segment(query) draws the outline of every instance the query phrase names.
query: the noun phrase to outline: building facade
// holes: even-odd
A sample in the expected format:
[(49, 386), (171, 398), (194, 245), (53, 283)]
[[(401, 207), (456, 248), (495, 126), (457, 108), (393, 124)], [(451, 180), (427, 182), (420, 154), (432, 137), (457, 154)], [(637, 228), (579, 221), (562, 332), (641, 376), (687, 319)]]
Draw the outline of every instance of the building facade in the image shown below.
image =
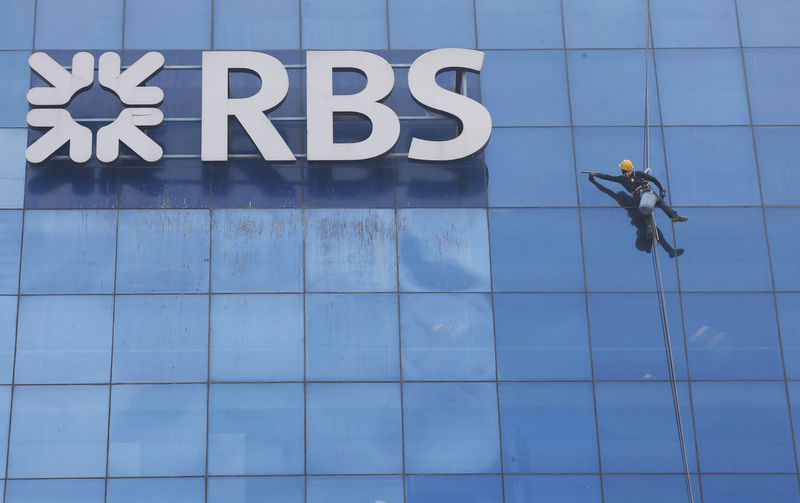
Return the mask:
[[(800, 502), (797, 434), (800, 427), (800, 171), (800, 2), (793, 0), (651, 0), (652, 44), (646, 44), (646, 0), (0, 0), (0, 460), (5, 502), (291, 503), (782, 502)], [(146, 131), (164, 150), (164, 158), (149, 165), (124, 147), (119, 162), (75, 164), (65, 146), (42, 164), (25, 163), (25, 150), (47, 130), (27, 127), (27, 91), (44, 83), (27, 62), (39, 50), (66, 66), (78, 51), (119, 53), (128, 65), (150, 50), (164, 54), (167, 66), (149, 82), (164, 90), (164, 123)], [(368, 162), (306, 162), (306, 50), (373, 51), (394, 65), (395, 87), (386, 102), (400, 117), (401, 137), (391, 154)], [(263, 50), (288, 65), (289, 96), (270, 116), (298, 161), (267, 164), (236, 120), (230, 122), (228, 163), (200, 161), (201, 56), (207, 50)], [(485, 52), (481, 74), (443, 72), (438, 83), (480, 101), (493, 117), (493, 133), (485, 152), (468, 160), (434, 164), (408, 161), (411, 137), (444, 140), (458, 135), (457, 121), (426, 111), (408, 93), (408, 64), (425, 51), (452, 46)], [(652, 246), (645, 236), (646, 223), (618, 184), (592, 184), (581, 171), (616, 172), (626, 157), (664, 182), (668, 199), (689, 222), (673, 224), (658, 210), (660, 270), (673, 358), (666, 351)], [(118, 116), (124, 105), (96, 82), (64, 107), (94, 133)], [(336, 120), (335, 141), (360, 141), (371, 129), (363, 120)], [(230, 74), (230, 97), (250, 97), (261, 84), (249, 73)], [(336, 72), (333, 87), (340, 94), (359, 92), (366, 80), (355, 72)]]

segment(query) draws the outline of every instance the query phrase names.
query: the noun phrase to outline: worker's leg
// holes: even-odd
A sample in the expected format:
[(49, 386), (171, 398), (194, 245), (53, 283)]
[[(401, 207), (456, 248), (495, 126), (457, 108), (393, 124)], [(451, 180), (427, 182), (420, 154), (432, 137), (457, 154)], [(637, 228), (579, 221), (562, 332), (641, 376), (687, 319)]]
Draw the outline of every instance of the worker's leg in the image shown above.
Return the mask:
[(662, 209), (666, 215), (666, 216), (670, 218), (670, 219), (678, 213), (666, 203), (662, 198), (658, 198), (656, 205), (658, 207)]

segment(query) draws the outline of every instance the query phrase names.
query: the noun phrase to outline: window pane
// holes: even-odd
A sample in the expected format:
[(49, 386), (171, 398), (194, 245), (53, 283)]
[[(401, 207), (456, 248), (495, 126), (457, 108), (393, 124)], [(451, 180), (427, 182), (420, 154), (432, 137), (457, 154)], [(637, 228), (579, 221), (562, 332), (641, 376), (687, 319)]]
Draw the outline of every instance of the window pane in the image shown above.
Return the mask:
[(800, 83), (800, 71), (797, 67), (800, 63), (800, 48), (772, 48), (770, 49), (745, 49), (745, 59), (752, 110), (753, 123), (770, 125), (781, 124), (798, 124), (800, 120), (800, 106), (796, 99), (796, 91)]
[[(689, 502), (685, 476), (681, 475), (605, 475), (603, 479), (605, 501), (616, 503), (637, 503), (641, 501), (642, 497), (646, 497), (649, 503), (664, 503)], [(692, 483), (693, 501), (702, 501), (700, 494), (699, 480), (696, 476), (692, 476)], [(703, 481), (703, 494), (708, 502), (705, 490), (705, 475)]]
[(377, 501), (391, 503), (402, 502), (404, 497), (403, 492), (403, 479), (399, 476), (394, 477), (388, 476), (375, 476), (349, 477), (308, 477), (307, 488), (307, 503), (341, 503), (360, 502), (371, 503)]
[[(122, 45), (123, 0), (37, 0), (36, 19), (36, 47), (43, 49), (121, 49)], [(86, 15), (91, 14), (91, 21), (87, 20)]]
[(795, 29), (800, 21), (800, 5), (792, 0), (769, 0), (758, 2), (737, 0), (740, 20), (742, 39), (745, 46), (761, 46), (794, 45), (800, 44), (800, 33)]
[(568, 476), (562, 475), (542, 476), (510, 475), (506, 474), (504, 478), (505, 486), (505, 497), (507, 503), (527, 503), (539, 499), (555, 501), (562, 503), (599, 503), (601, 499), (599, 476)]
[(800, 205), (800, 192), (794, 188), (800, 183), (800, 170), (796, 169), (796, 160), (800, 155), (800, 127), (755, 127), (755, 136), (759, 162), (762, 167), (760, 171), (764, 203), (775, 205)]
[(0, 212), (0, 235), (4, 236), (4, 239), (0, 240), (0, 293), (7, 294), (17, 294), (18, 291), (19, 279), (20, 250), (22, 234), (22, 212), (14, 210), (5, 210)]
[(438, 0), (434, 2), (423, 0), (389, 0), (389, 16), (391, 44), (392, 49), (432, 49), (444, 47), (475, 48), (474, 4), (468, 0)]
[(239, 478), (212, 478), (208, 479), (208, 503), (262, 503), (270, 498), (283, 503), (305, 503), (305, 485), (303, 477), (269, 477), (257, 478), (253, 477)]
[(735, 475), (703, 475), (703, 487), (704, 503), (748, 503), (754, 501), (768, 501), (776, 503), (788, 503), (798, 501), (799, 497), (796, 475), (758, 475), (739, 474)]
[(301, 168), (293, 166), (286, 166), (264, 165), (262, 160), (249, 160), (245, 159), (232, 162), (224, 169), (214, 169), (211, 188), (214, 206), (220, 208), (228, 207), (251, 208), (268, 208), (273, 207), (284, 208), (301, 207), (302, 201)]
[(0, 209), (13, 208), (22, 208), (24, 200), (25, 166), (24, 154), (27, 144), (27, 132), (23, 129), (0, 129), (0, 148), (4, 153), (4, 157), (0, 161)]
[(777, 294), (778, 317), (780, 324), (781, 336), (785, 361), (786, 374), (789, 379), (800, 379), (800, 294), (792, 293), (794, 294)]
[(483, 49), (536, 48), (563, 48), (561, 25), (561, 6), (557, 0), (548, 0), (532, 2), (525, 0), (477, 0), (476, 5), (478, 37), (478, 46)]
[(200, 503), (204, 501), (205, 484), (203, 478), (184, 478), (180, 479), (113, 479), (108, 481), (107, 498), (107, 503), (138, 503), (144, 501), (151, 503)]
[(362, 50), (387, 48), (387, 31), (386, 2), (378, 0), (350, 0), (344, 5), (326, 0), (302, 0), (302, 39), (303, 47), (309, 49), (355, 49)]
[[(208, 208), (210, 202), (208, 184), (210, 168), (197, 165), (197, 161), (190, 159), (167, 159), (159, 161), (158, 167), (138, 166), (133, 169), (119, 169), (119, 207), (123, 209), (163, 209)], [(150, 134), (153, 140), (165, 148), (165, 156), (175, 154), (179, 155), (196, 154), (200, 151), (199, 141), (190, 143), (189, 139), (200, 138), (199, 128), (173, 127), (182, 123), (167, 122), (165, 126), (153, 130)], [(168, 88), (163, 90), (167, 93), (166, 102), (173, 103), (177, 101)], [(194, 111), (180, 116), (198, 116), (199, 102)], [(170, 152), (170, 146), (180, 146), (181, 152)], [(167, 117), (170, 112), (168, 108), (162, 106), (161, 110)], [(189, 94), (188, 89), (180, 89), (181, 93)], [(172, 134), (176, 130), (183, 130), (180, 134)]]
[[(637, 0), (615, 0), (611, 5), (593, 0), (565, 0), (563, 4), (567, 46), (580, 48), (601, 47), (619, 48), (624, 47), (644, 47), (645, 43), (644, 29), (645, 23), (645, 5)], [(642, 26), (641, 30), (630, 28)]]
[(15, 353), (15, 345), (17, 325), (17, 308), (18, 298), (15, 296), (0, 296), (0, 383), (7, 384), (11, 384)]
[(654, 42), (656, 47), (727, 47), (739, 45), (736, 8), (734, 2), (727, 0), (706, 0), (702, 2), (697, 2), (690, 0), (652, 0), (651, 5), (651, 18)]
[(9, 503), (34, 503), (49, 502), (70, 503), (104, 503), (105, 481), (101, 480), (15, 480), (7, 482), (5, 501)]
[(32, 46), (35, 10), (35, 3), (28, 0), (9, 0), (0, 5), (0, 48), (5, 49), (30, 49)]
[(25, 96), (30, 86), (30, 69), (28, 65), (29, 51), (0, 51), (0, 65), (4, 70), (0, 75), (0, 87), (4, 91), (0, 96), (0, 127), (27, 127), (26, 117), (29, 107)]
[(331, 164), (320, 165), (316, 164), (304, 167), (304, 192), (306, 207), (393, 207), (395, 199), (394, 188), (394, 172), (391, 159), (379, 159), (374, 161), (369, 161), (359, 166)]
[(456, 501), (460, 503), (503, 503), (502, 482), (500, 476), (427, 476), (413, 475), (406, 478), (406, 486), (407, 490), (406, 499), (407, 503), (435, 503), (445, 501)]
[(149, 0), (126, 0), (125, 25), (124, 41), (127, 49), (152, 49), (156, 50), (173, 49), (209, 49), (211, 40), (211, 0), (162, 0), (155, 4)]
[[(473, 207), (486, 205), (486, 172), (483, 164), (458, 166), (452, 163), (435, 165), (411, 162), (406, 159), (397, 159), (396, 163), (397, 167), (397, 207)], [(480, 160), (480, 156), (463, 162), (475, 163)], [(420, 138), (427, 136), (430, 140), (430, 135), (420, 134)], [(456, 136), (454, 132), (444, 138)]]
[(214, 0), (214, 48), (219, 49), (299, 49), (299, 2), (295, 0)]

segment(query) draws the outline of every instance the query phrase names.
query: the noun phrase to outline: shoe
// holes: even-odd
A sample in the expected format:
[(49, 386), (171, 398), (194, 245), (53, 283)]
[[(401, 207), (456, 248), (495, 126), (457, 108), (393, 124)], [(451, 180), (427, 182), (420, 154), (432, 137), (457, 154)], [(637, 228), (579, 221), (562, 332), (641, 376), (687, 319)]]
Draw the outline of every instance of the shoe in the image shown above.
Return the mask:
[(684, 222), (688, 220), (688, 217), (676, 214), (672, 216), (671, 219), (674, 222)]
[(652, 224), (648, 224), (647, 227), (646, 232), (646, 236), (648, 240), (652, 240), (653, 239), (654, 231)]
[(681, 248), (670, 251), (669, 254), (670, 258), (675, 258), (682, 255), (683, 254), (685, 250)]

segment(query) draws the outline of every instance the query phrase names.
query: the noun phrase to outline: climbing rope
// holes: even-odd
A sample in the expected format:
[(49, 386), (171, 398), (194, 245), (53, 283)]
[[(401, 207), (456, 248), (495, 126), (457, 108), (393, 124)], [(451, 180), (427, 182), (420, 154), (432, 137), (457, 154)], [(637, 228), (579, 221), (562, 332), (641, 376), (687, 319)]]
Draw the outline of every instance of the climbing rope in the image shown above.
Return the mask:
[[(662, 327), (674, 408), (677, 429), (681, 450), (686, 488), (689, 502), (694, 503), (690, 471), (685, 443), (685, 439), (680, 408), (677, 380), (675, 373), (674, 361), (666, 309), (666, 305), (658, 249), (659, 234), (654, 213), (650, 213), (651, 225), (653, 230), (652, 245), (652, 254), (657, 286)], [(646, 6), (645, 32), (646, 36), (645, 81), (645, 104), (644, 155), (645, 172), (650, 173), (649, 122), (649, 63), (651, 32), (650, 0), (645, 0)]]

